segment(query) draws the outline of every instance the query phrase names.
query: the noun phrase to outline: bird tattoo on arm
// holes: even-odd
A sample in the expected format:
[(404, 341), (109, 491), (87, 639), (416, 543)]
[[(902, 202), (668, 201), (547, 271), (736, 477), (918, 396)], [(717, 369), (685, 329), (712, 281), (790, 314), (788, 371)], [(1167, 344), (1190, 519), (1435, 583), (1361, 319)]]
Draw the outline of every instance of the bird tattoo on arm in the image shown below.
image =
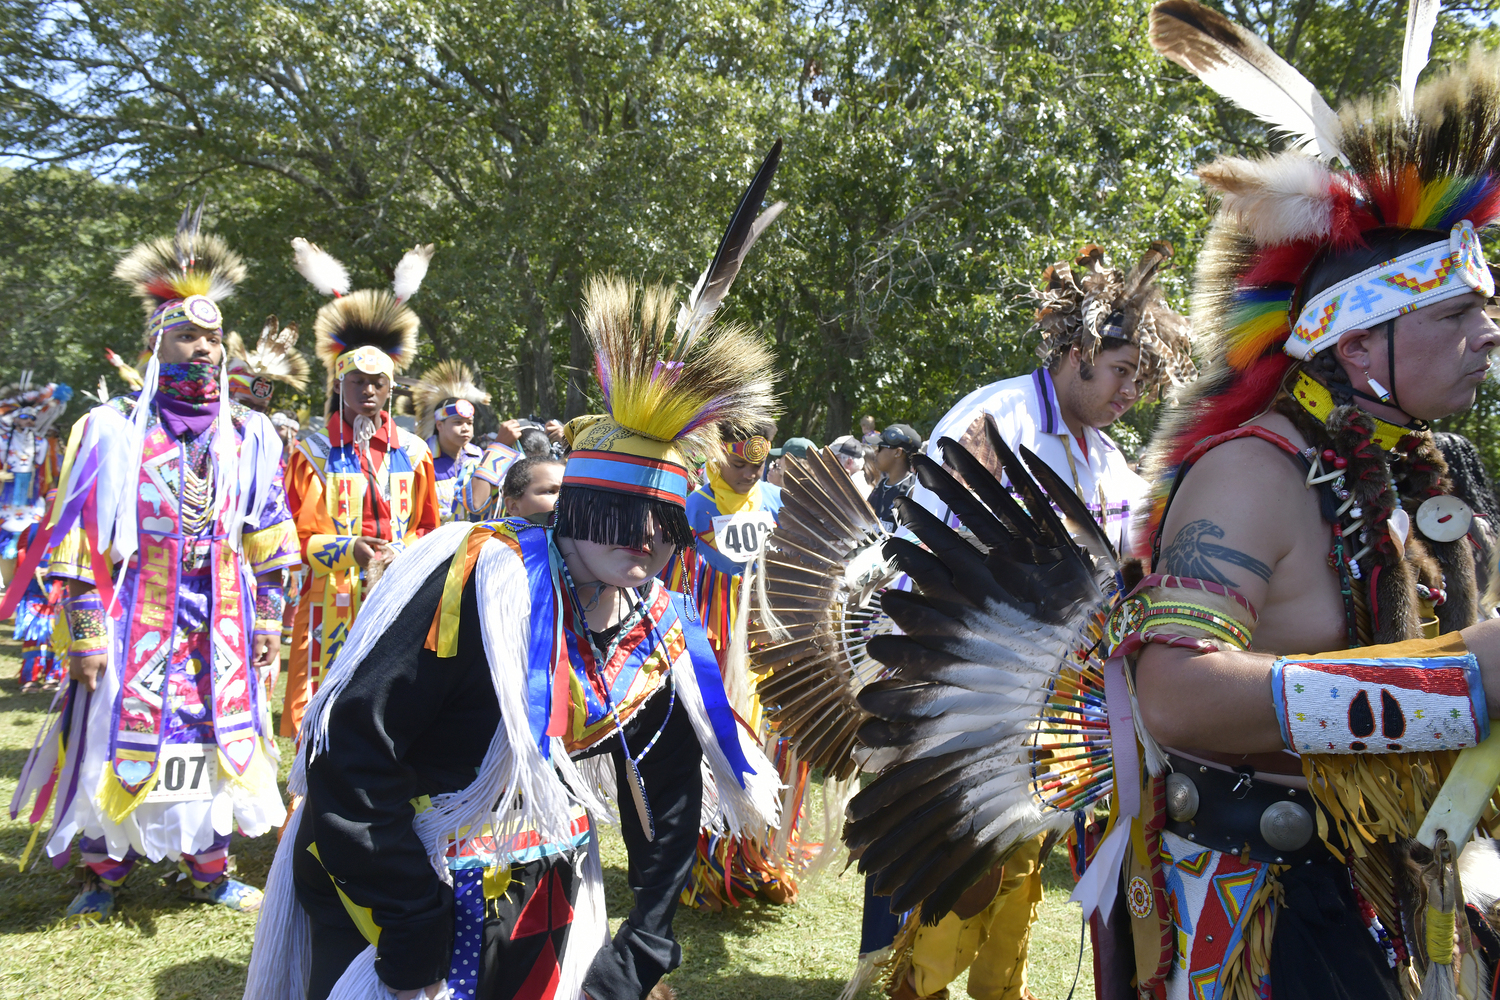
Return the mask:
[(1225, 586), (1238, 587), (1237, 583), (1214, 565), (1211, 560), (1245, 569), (1268, 582), (1272, 568), (1244, 552), (1216, 543), (1209, 539), (1223, 539), (1225, 531), (1209, 519), (1199, 519), (1183, 527), (1162, 554), (1163, 571), (1171, 575), (1208, 580)]

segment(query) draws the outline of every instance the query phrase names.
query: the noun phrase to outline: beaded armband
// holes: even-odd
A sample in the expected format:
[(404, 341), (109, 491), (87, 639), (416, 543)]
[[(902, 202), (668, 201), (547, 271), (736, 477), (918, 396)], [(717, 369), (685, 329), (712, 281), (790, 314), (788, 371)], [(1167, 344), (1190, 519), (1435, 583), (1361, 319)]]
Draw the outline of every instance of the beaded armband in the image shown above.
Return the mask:
[(1320, 754), (1406, 752), (1460, 749), (1476, 745), (1488, 736), (1489, 720), (1478, 664), (1457, 632), (1438, 637), (1353, 649), (1338, 653), (1278, 658), (1273, 665), (1270, 686), (1285, 746), (1297, 752)]
[(1250, 602), (1231, 588), (1206, 580), (1155, 574), (1145, 578), (1111, 614), (1108, 625), (1108, 639), (1115, 655), (1131, 655), (1147, 643), (1193, 648), (1208, 652), (1226, 649), (1244, 650), (1248, 648), (1258, 615)]
[(70, 656), (81, 657), (106, 653), (108, 641), (104, 610), (100, 596), (95, 589), (83, 594), (65, 599), (62, 603), (68, 625), (71, 640), (69, 650)]
[(255, 605), (255, 614), (254, 635), (272, 634), (280, 636), (286, 603), (283, 586), (277, 583), (262, 582), (258, 587)]

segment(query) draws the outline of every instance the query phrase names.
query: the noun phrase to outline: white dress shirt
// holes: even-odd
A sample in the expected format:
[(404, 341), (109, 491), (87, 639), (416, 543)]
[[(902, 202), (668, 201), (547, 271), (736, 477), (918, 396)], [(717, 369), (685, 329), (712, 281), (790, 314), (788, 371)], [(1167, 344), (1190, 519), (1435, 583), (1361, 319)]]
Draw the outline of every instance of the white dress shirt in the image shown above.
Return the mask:
[[(1104, 526), (1107, 535), (1120, 552), (1128, 552), (1130, 514), (1144, 505), (1148, 487), (1143, 479), (1130, 470), (1125, 457), (1105, 432), (1093, 427), (1084, 428), (1085, 450), (1069, 431), (1062, 418), (1052, 379), (1046, 369), (1040, 368), (1028, 375), (1004, 380), (982, 387), (962, 399), (939, 421), (930, 436), (926, 455), (942, 464), (941, 438), (948, 437), (958, 442), (981, 413), (993, 415), (1003, 441), (1018, 454), (1020, 446), (1028, 448), (1077, 491)], [(955, 527), (958, 521), (939, 497), (919, 483), (909, 496)]]

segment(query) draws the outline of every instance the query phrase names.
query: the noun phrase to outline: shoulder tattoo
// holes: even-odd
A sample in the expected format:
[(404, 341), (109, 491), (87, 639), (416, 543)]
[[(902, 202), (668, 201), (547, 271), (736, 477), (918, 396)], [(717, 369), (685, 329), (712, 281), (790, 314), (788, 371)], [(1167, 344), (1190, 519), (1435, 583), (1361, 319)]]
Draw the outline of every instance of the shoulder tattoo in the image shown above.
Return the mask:
[(1225, 586), (1238, 587), (1237, 583), (1214, 565), (1213, 561), (1243, 568), (1266, 582), (1270, 579), (1271, 568), (1261, 561), (1239, 550), (1218, 544), (1213, 540), (1224, 538), (1224, 530), (1210, 520), (1201, 519), (1184, 526), (1162, 553), (1162, 571), (1170, 575), (1208, 580)]

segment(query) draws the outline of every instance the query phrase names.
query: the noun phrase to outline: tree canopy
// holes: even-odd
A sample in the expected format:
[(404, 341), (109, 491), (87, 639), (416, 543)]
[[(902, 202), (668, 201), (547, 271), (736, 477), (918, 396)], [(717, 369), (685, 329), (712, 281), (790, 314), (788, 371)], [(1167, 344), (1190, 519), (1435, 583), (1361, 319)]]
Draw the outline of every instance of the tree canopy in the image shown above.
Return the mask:
[[(252, 273), (225, 313), (242, 332), (256, 332), (265, 313), (308, 323), (320, 301), (292, 270), (289, 239), (304, 235), (346, 261), (360, 286), (386, 282), (404, 248), (431, 241), (439, 248), (415, 307), (423, 319), (423, 362), (459, 356), (480, 369), (501, 413), (573, 416), (591, 408), (587, 350), (575, 316), (584, 279), (598, 270), (689, 284), (707, 261), (738, 193), (775, 137), (786, 146), (773, 194), (791, 206), (753, 252), (732, 299), (731, 314), (765, 330), (784, 372), (782, 433), (826, 439), (849, 430), (862, 413), (927, 429), (963, 392), (1034, 364), (1029, 287), (1045, 265), (1096, 241), (1127, 266), (1151, 239), (1169, 239), (1179, 251), (1167, 288), (1181, 307), (1210, 207), (1191, 170), (1221, 151), (1265, 148), (1265, 129), (1149, 50), (1144, 0), (655, 0), (538, 0), (502, 4), (457, 0), (11, 0), (0, 9), (0, 146), (12, 168), (0, 176), (0, 289), (6, 296), (0, 378), (28, 369), (87, 387), (106, 368), (101, 348), (135, 351), (141, 314), (108, 271), (132, 242), (167, 231), (184, 203), (208, 197), (207, 221), (247, 258)], [(1397, 74), (1406, 3), (1395, 0), (1232, 0), (1225, 13), (1262, 34), (1335, 101), (1389, 87)], [(1493, 0), (1445, 7), (1434, 56), (1450, 57), (1485, 37)], [(1464, 426), (1489, 448), (1493, 397)], [(1120, 433), (1128, 447), (1152, 417), (1142, 411)]]

